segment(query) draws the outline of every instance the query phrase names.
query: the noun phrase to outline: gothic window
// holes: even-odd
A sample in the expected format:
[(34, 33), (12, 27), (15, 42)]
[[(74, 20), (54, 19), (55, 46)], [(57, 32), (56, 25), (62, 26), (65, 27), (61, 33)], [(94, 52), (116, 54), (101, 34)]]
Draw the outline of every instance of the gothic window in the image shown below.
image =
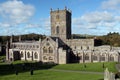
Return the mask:
[(27, 56), (29, 59), (30, 57), (30, 53), (28, 51)]
[(33, 58), (38, 59), (38, 55), (35, 51), (34, 56), (35, 57)]
[(87, 53), (85, 56), (85, 60), (89, 60), (89, 55)]
[(109, 61), (114, 61), (114, 56), (111, 55), (109, 59), (111, 60)]
[(48, 49), (49, 53), (53, 53), (53, 50), (50, 46)]
[(45, 46), (43, 49), (43, 53), (47, 53), (47, 48)]
[(105, 61), (105, 56), (103, 55), (101, 55), (100, 58), (101, 61)]
[(95, 55), (91, 56), (93, 57), (93, 60), (97, 60), (97, 56)]
[(59, 26), (57, 26), (56, 29), (56, 34), (59, 34)]
[(23, 52), (22, 51), (20, 55), (21, 55), (22, 58), (23, 56)]

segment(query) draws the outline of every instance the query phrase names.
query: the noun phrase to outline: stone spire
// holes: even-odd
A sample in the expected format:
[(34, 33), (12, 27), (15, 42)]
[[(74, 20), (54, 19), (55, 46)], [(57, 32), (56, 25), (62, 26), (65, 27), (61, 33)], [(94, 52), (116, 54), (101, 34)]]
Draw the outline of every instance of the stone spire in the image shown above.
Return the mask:
[(9, 41), (7, 41), (6, 46), (6, 59), (8, 62), (9, 58)]

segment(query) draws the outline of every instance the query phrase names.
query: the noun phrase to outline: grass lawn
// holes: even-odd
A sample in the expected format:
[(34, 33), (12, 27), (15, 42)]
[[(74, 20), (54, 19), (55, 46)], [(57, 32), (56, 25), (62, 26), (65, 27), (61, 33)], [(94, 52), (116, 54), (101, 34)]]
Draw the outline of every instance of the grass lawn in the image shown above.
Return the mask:
[[(67, 70), (84, 71), (101, 72), (103, 72), (106, 66), (109, 70), (109, 71), (116, 72), (118, 71), (116, 70), (115, 67), (116, 62), (104, 62), (104, 69), (103, 67), (103, 63), (97, 62), (99, 63), (88, 63), (82, 64), (84, 63), (76, 64), (69, 64), (55, 65), (51, 65), (45, 64), (43, 65), (38, 62), (28, 62), (20, 61), (16, 61), (11, 64), (6, 64), (0, 63), (0, 80), (103, 80), (104, 75), (102, 74), (83, 73), (73, 72), (60, 71), (48, 70), (51, 69), (56, 69)], [(34, 75), (31, 76), (30, 74), (30, 70), (33, 69), (34, 71)], [(18, 75), (15, 75), (15, 71), (17, 70), (19, 72)], [(25, 65), (23, 68), (23, 64)], [(23, 69), (24, 68), (26, 69)]]
[(30, 72), (20, 73), (18, 75), (12, 74), (10, 75), (0, 76), (0, 80), (102, 80), (103, 79), (103, 75), (101, 74), (88, 74), (80, 73), (66, 72), (53, 71), (49, 70), (37, 70), (35, 72), (34, 70), (34, 75), (32, 75), (31, 77)]
[(104, 72), (104, 71), (106, 67), (110, 70), (108, 71), (117, 72), (116, 68), (115, 67), (116, 62), (104, 62), (104, 69), (103, 67), (103, 63), (101, 62), (97, 62), (99, 63), (88, 63), (82, 64), (84, 63), (76, 64), (65, 64), (54, 66), (53, 69), (57, 69), (68, 70), (73, 70), (82, 71), (86, 71), (99, 72)]

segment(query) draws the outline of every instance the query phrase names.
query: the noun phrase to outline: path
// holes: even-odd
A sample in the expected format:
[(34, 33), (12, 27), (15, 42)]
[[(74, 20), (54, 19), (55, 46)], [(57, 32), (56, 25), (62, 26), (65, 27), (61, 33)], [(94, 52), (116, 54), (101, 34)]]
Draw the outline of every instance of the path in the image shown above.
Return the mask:
[(102, 72), (94, 72), (82, 71), (76, 71), (70, 70), (66, 70), (54, 69), (48, 69), (54, 71), (55, 71), (68, 72), (74, 72), (79, 73), (83, 73), (96, 74), (105, 74)]

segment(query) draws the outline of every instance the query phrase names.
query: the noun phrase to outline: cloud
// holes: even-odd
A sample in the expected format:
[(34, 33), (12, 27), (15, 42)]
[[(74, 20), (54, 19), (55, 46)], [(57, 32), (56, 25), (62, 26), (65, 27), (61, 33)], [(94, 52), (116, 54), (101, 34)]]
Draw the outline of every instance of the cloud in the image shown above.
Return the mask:
[(50, 17), (48, 18), (44, 18), (40, 19), (41, 25), (40, 23), (41, 27), (42, 27), (47, 30), (50, 30)]
[(29, 23), (31, 24), (26, 24), (25, 28), (40, 28), (40, 25), (39, 24), (35, 24)]
[(104, 1), (103, 1), (101, 6), (103, 10), (104, 9), (115, 10), (119, 10), (120, 8), (120, 0), (106, 0)]
[[(104, 31), (104, 33), (103, 34), (107, 32), (110, 32), (114, 30), (115, 32), (117, 30), (118, 31), (117, 25), (119, 25), (120, 21), (120, 16), (119, 16), (107, 11), (100, 11), (102, 12), (98, 11), (93, 11), (95, 12), (90, 12), (83, 15), (77, 18), (73, 18), (73, 22), (72, 20), (74, 28), (76, 28), (76, 30), (80, 30), (81, 29), (85, 31), (86, 32), (90, 32), (88, 33), (89, 35), (91, 30), (91, 33), (96, 32), (94, 33), (95, 35), (97, 30), (100, 34)], [(79, 31), (75, 31), (73, 32), (77, 32)]]
[(31, 17), (32, 16), (33, 16), (35, 10), (33, 6), (28, 4), (24, 4), (22, 1), (14, 0), (10, 0), (8, 1), (7, 1), (3, 3), (0, 4), (0, 16), (1, 16), (3, 21), (2, 22), (8, 23), (10, 25), (15, 25), (27, 22)]

